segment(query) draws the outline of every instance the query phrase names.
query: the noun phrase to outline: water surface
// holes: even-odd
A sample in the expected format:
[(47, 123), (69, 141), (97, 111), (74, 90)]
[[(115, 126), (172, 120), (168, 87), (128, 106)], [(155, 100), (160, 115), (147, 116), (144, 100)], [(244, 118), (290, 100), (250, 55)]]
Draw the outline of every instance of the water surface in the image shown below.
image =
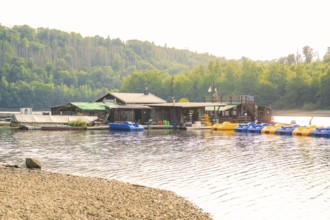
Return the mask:
[(158, 188), (170, 190), (186, 198), (213, 215), (214, 219), (330, 219), (330, 139), (324, 138), (298, 137), (269, 135), (235, 134), (233, 132), (203, 131), (190, 132), (186, 131), (159, 131), (153, 130), (140, 133), (135, 133), (100, 131), (16, 131), (8, 129), (0, 129), (0, 161), (12, 164), (23, 164), (26, 157), (38, 157), (42, 162), (44, 170), (87, 176), (94, 176), (117, 180)]

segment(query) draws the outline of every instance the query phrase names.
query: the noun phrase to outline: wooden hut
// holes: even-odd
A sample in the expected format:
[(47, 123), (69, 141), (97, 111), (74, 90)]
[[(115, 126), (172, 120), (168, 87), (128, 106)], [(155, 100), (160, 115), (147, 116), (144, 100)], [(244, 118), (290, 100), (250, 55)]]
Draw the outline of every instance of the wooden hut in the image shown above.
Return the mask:
[(115, 107), (118, 104), (111, 102), (71, 102), (65, 104), (52, 107), (51, 108), (51, 114), (54, 115), (65, 115), (86, 116), (97, 116), (100, 123), (101, 122), (106, 122), (108, 109)]
[(152, 108), (147, 105), (154, 104), (159, 104), (166, 103), (166, 101), (152, 94), (146, 89), (143, 93), (109, 93), (97, 99), (96, 102), (102, 102), (106, 103), (108, 102), (112, 102), (117, 104), (117, 106), (113, 106), (109, 108), (108, 115), (108, 121), (112, 122), (123, 121), (134, 121), (143, 124), (149, 123), (152, 118), (151, 113)]

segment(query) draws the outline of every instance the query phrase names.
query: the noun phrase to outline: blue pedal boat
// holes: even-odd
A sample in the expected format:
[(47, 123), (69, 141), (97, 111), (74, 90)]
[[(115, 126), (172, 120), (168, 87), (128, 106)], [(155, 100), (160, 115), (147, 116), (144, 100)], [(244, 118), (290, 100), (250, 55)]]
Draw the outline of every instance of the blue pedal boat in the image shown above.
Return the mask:
[(251, 122), (250, 123), (244, 124), (240, 124), (233, 130), (236, 132), (247, 132), (249, 127), (253, 127), (255, 124)]
[(313, 130), (310, 134), (310, 136), (317, 137), (325, 137), (329, 138), (330, 136), (330, 127), (325, 127), (327, 128), (317, 128)]
[(133, 124), (132, 122), (126, 121), (127, 122), (115, 123), (109, 123), (109, 130), (126, 131), (144, 131), (144, 127), (142, 125), (138, 124)]
[(298, 127), (300, 126), (296, 124), (293, 125), (289, 126), (283, 126), (276, 130), (276, 134), (279, 135), (292, 135), (293, 130), (297, 128)]
[(262, 129), (266, 126), (270, 126), (269, 125), (268, 123), (262, 123), (260, 124), (256, 124), (253, 126), (249, 127), (247, 132), (252, 133), (258, 133), (260, 134)]

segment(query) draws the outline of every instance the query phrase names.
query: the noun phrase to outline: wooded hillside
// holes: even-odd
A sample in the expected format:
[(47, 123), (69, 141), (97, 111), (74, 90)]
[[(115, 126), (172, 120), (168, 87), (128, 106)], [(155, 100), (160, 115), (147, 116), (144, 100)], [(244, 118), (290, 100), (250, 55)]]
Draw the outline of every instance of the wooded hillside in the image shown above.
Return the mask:
[(156, 69), (172, 74), (182, 73), (191, 69), (216, 57), (206, 54), (199, 54), (184, 50), (157, 46), (151, 43), (134, 40), (123, 42), (119, 39), (102, 38), (98, 36), (92, 37), (83, 37), (77, 33), (67, 33), (62, 31), (43, 28), (34, 29), (26, 25), (9, 28), (0, 25), (0, 107), (11, 108), (26, 106), (37, 108), (43, 108), (69, 101), (87, 101), (92, 100), (111, 90), (120, 90), (122, 78), (137, 71)]
[(174, 97), (178, 100), (184, 98), (193, 101), (204, 101), (205, 97), (209, 96), (208, 89), (213, 82), (216, 86), (219, 95), (252, 95), (257, 97), (257, 103), (279, 109), (301, 108), (307, 110), (330, 107), (330, 51), (322, 58), (317, 58), (312, 48), (306, 46), (301, 49), (301, 53), (293, 54), (271, 61), (254, 61), (244, 58), (237, 60), (228, 60), (205, 54), (199, 54), (184, 50), (157, 46), (152, 43), (135, 40), (124, 42), (118, 39), (103, 38), (98, 36), (92, 37), (83, 37), (77, 33), (70, 33), (42, 28), (34, 29), (27, 26), (15, 26), (11, 28), (0, 26), (0, 108), (8, 108), (31, 107), (35, 109), (45, 108), (71, 101), (91, 101), (110, 91), (135, 92), (143, 92), (145, 87), (149, 87), (150, 92), (169, 101)]

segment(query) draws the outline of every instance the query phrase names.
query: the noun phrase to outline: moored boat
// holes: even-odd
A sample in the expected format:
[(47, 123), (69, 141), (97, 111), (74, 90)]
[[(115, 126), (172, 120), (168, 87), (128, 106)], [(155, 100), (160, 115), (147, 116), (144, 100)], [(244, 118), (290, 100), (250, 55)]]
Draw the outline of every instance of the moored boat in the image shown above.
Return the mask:
[(275, 134), (278, 129), (284, 125), (282, 124), (274, 124), (276, 125), (272, 125), (266, 126), (261, 129), (261, 133), (264, 134)]
[(127, 122), (115, 123), (109, 123), (109, 128), (110, 130), (125, 131), (144, 131), (144, 127), (142, 125), (138, 124), (133, 124), (132, 122), (126, 121)]
[(292, 135), (305, 136), (310, 136), (310, 134), (314, 129), (318, 128), (322, 128), (323, 127), (318, 127), (314, 125), (310, 125), (312, 126), (308, 126), (298, 127), (295, 129), (294, 130), (292, 133)]
[(278, 135), (292, 135), (293, 130), (294, 130), (298, 127), (300, 126), (296, 124), (288, 126), (281, 126), (281, 127), (277, 129), (275, 133)]
[(219, 123), (215, 124), (210, 128), (213, 130), (233, 130), (239, 125), (238, 123), (224, 122), (220, 124)]
[(240, 124), (236, 127), (234, 128), (235, 132), (247, 132), (250, 127), (254, 127), (255, 125), (254, 123), (250, 122), (251, 123), (244, 124)]
[(330, 127), (325, 127), (327, 128), (317, 128), (313, 130), (310, 134), (310, 136), (317, 137), (325, 137), (329, 138), (330, 136)]
[(247, 132), (252, 133), (261, 133), (261, 131), (265, 126), (269, 126), (269, 124), (265, 123), (261, 123), (263, 124), (256, 124), (253, 126), (248, 127), (248, 128)]

